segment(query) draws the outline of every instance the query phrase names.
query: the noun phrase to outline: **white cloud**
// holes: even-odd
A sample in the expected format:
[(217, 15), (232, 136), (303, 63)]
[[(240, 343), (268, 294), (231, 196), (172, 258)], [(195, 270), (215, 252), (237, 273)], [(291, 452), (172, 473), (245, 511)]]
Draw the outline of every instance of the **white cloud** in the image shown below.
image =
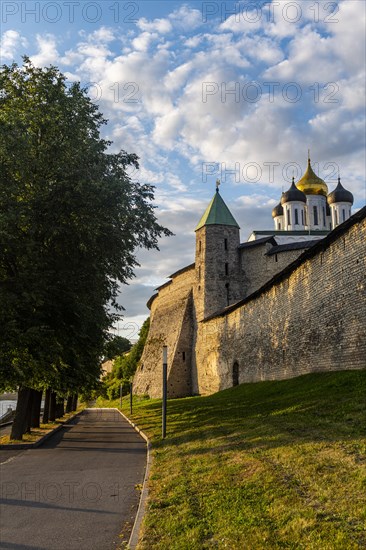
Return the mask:
[(285, 81), (293, 81), (299, 84), (313, 84), (316, 82), (333, 82), (338, 80), (342, 75), (344, 71), (344, 66), (340, 59), (334, 55), (332, 47), (332, 39), (328, 37), (323, 37), (319, 32), (313, 31), (310, 27), (306, 27), (300, 30), (288, 46), (289, 51), (288, 58), (264, 72), (264, 77), (276, 80)]
[(137, 50), (142, 51), (144, 52), (148, 50), (152, 42), (158, 38), (158, 34), (144, 31), (139, 35), (132, 41), (132, 46)]
[(57, 50), (57, 40), (55, 36), (51, 34), (47, 34), (43, 35), (37, 34), (36, 39), (38, 51), (35, 55), (31, 56), (31, 60), (35, 66), (43, 67), (52, 64), (57, 64), (60, 58), (59, 54)]
[(21, 35), (18, 31), (9, 29), (2, 34), (0, 47), (1, 55), (2, 60), (13, 60), (16, 54), (20, 48), (26, 48), (28, 44), (26, 38)]
[(196, 29), (203, 24), (202, 17), (202, 13), (200, 10), (194, 9), (186, 5), (183, 5), (178, 9), (173, 12), (169, 15), (169, 18), (172, 22), (175, 28), (180, 29), (184, 31), (192, 31)]
[(263, 22), (262, 18), (260, 14), (253, 10), (250, 10), (242, 12), (238, 11), (237, 13), (228, 17), (225, 21), (220, 24), (219, 29), (223, 31), (229, 31), (234, 33), (245, 34), (249, 34), (254, 33), (263, 26)]
[(149, 21), (145, 18), (138, 19), (137, 25), (142, 31), (155, 32), (161, 34), (165, 34), (169, 33), (172, 29), (171, 22), (167, 19), (156, 19), (153, 21)]

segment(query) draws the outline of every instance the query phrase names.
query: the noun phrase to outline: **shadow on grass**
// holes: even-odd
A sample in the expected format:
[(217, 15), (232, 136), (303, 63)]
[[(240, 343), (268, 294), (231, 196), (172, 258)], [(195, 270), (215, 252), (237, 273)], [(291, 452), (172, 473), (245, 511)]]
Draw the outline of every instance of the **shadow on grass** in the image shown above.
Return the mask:
[[(226, 448), (233, 445), (237, 448), (249, 449), (253, 446), (270, 448), (307, 442), (332, 442), (350, 439), (365, 435), (366, 415), (366, 370), (344, 372), (311, 374), (289, 380), (246, 384), (205, 397), (198, 397), (172, 400), (168, 401), (167, 436), (165, 442), (160, 441), (161, 401), (146, 402), (136, 407), (134, 418), (142, 428), (153, 434), (154, 447), (159, 448), (167, 444), (176, 445), (195, 441), (203, 443), (205, 439), (224, 438)], [(189, 454), (208, 452), (201, 444), (194, 450), (190, 449)]]

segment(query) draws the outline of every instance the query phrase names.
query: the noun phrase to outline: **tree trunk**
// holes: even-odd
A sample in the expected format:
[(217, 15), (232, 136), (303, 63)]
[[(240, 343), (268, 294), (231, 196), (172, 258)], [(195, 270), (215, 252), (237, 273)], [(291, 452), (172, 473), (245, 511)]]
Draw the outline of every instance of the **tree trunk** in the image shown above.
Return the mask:
[(56, 418), (59, 418), (63, 416), (64, 412), (64, 402), (63, 398), (59, 398), (57, 399), (56, 410)]
[(27, 408), (26, 422), (25, 433), (30, 433), (31, 429), (31, 424), (32, 412), (34, 397), (34, 390), (30, 389), (29, 399), (28, 403)]
[(73, 398), (72, 394), (69, 394), (67, 400), (66, 409), (66, 413), (70, 413), (72, 410), (73, 402)]
[(22, 437), (26, 430), (28, 408), (30, 395), (31, 391), (30, 388), (24, 387), (20, 387), (18, 393), (18, 397), (16, 411), (10, 437), (12, 439), (22, 440)]
[(78, 394), (74, 394), (73, 398), (72, 411), (76, 411), (77, 410)]
[(49, 421), (55, 421), (56, 417), (56, 396), (55, 392), (51, 391), (50, 393), (50, 397), (49, 416)]
[(63, 396), (61, 403), (60, 404), (60, 417), (63, 417), (65, 414), (65, 401)]
[(41, 409), (42, 393), (44, 392), (37, 390), (33, 390), (33, 398), (31, 414), (31, 428), (39, 428), (40, 426), (40, 413)]
[(50, 398), (50, 394), (51, 392), (50, 387), (46, 389), (44, 406), (43, 417), (43, 423), (48, 423), (49, 419)]

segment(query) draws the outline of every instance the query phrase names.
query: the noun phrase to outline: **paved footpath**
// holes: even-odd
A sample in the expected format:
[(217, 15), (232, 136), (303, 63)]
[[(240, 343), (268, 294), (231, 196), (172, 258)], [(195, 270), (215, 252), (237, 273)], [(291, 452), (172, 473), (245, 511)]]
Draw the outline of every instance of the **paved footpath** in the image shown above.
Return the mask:
[[(127, 540), (137, 511), (146, 462), (146, 443), (116, 410), (88, 409), (48, 440), (39, 449), (0, 451), (0, 486), (1, 490), (0, 523), (0, 550), (110, 550), (121, 547), (122, 540)], [(123, 538), (119, 536), (121, 532), (125, 534)]]

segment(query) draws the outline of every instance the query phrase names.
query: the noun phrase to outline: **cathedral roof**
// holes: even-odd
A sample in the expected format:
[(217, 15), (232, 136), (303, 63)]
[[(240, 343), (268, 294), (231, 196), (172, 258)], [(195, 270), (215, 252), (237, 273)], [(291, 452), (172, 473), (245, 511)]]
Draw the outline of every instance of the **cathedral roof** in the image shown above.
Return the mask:
[(295, 184), (294, 178), (292, 178), (292, 184), (288, 191), (282, 194), (280, 205), (282, 205), (288, 202), (297, 201), (306, 203), (306, 198), (305, 194), (296, 187)]
[(353, 204), (354, 200), (352, 193), (344, 188), (341, 183), (340, 178), (338, 178), (338, 184), (336, 188), (328, 195), (327, 200), (327, 201), (329, 205), (340, 202), (346, 202), (352, 204)]
[(283, 208), (280, 202), (273, 208), (272, 213), (272, 217), (274, 218), (278, 216), (282, 216), (284, 212), (283, 213)]
[(221, 225), (234, 226), (240, 228), (221, 196), (217, 188), (214, 196), (198, 224), (195, 230), (197, 230), (207, 225)]
[(283, 252), (291, 251), (292, 250), (298, 250), (305, 249), (309, 248), (315, 244), (316, 244), (317, 240), (308, 240), (306, 241), (302, 241), (283, 244), (281, 245), (274, 246), (265, 254), (268, 256), (274, 255)]
[(276, 241), (272, 235), (262, 238), (253, 240), (245, 242), (241, 244), (240, 244), (238, 248), (241, 249), (249, 248), (268, 243), (274, 244), (272, 245), (277, 246), (277, 242)]
[(320, 195), (327, 196), (328, 192), (328, 188), (325, 182), (315, 174), (311, 166), (310, 158), (308, 158), (308, 166), (306, 171), (302, 178), (297, 182), (296, 187), (306, 195)]

